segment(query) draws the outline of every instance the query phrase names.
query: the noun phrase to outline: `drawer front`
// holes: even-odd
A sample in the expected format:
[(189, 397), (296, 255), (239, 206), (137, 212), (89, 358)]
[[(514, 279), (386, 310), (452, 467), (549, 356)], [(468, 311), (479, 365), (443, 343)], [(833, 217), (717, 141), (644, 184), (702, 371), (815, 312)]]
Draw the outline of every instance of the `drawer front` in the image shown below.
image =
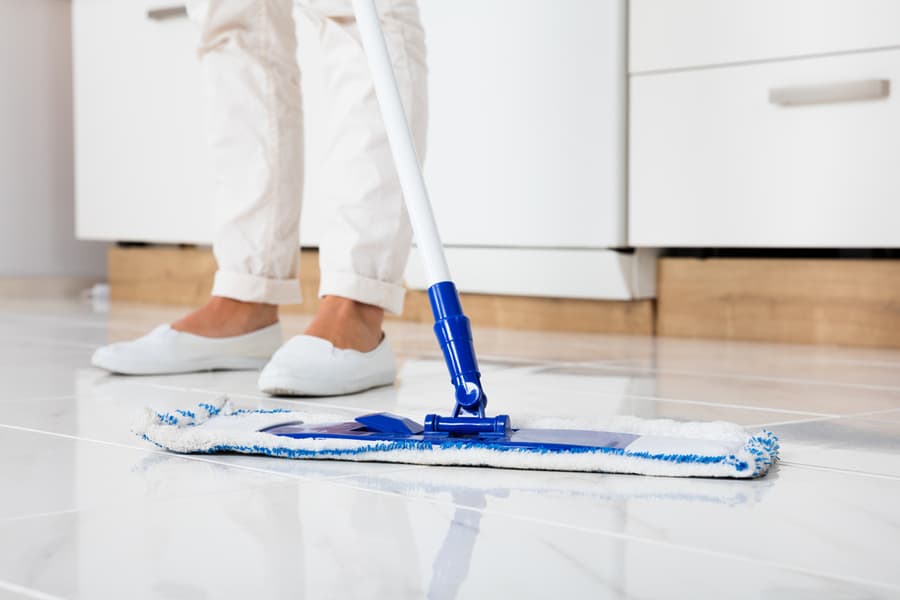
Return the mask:
[(864, 49), (883, 48), (900, 45), (900, 2), (892, 0), (630, 0), (630, 71), (634, 73), (751, 61), (767, 60)]
[(629, 243), (636, 246), (805, 247), (900, 247), (900, 50), (632, 77), (631, 83), (629, 205)]

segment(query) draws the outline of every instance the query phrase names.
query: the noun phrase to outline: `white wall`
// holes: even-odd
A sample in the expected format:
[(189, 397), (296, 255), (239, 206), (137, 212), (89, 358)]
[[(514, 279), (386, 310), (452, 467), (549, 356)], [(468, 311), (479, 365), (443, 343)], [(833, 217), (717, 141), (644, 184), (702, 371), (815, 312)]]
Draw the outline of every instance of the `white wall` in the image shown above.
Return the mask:
[(92, 277), (105, 275), (105, 243), (77, 241), (74, 235), (73, 148), (70, 7), (69, 0), (0, 0), (0, 277)]

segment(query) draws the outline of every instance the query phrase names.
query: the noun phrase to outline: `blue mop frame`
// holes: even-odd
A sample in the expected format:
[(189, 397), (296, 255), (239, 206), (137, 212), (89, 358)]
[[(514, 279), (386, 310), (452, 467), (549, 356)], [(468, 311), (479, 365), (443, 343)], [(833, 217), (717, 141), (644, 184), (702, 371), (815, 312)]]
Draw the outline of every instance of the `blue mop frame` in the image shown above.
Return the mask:
[(429, 287), (428, 294), (435, 322), (434, 331), (439, 343), (455, 390), (455, 404), (452, 416), (426, 415), (424, 423), (425, 436), (442, 435), (470, 435), (506, 437), (510, 434), (511, 426), (509, 415), (486, 416), (487, 397), (483, 389), (474, 346), (470, 322), (463, 312), (456, 286), (452, 281), (443, 281)]

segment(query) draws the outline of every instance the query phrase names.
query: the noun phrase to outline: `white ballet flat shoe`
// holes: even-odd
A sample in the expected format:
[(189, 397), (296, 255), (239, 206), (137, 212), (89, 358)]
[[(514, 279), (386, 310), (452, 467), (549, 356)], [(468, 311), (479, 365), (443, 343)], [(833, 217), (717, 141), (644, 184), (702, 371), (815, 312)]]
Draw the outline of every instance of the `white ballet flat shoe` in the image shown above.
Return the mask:
[(385, 337), (374, 350), (367, 352), (335, 348), (331, 342), (314, 336), (301, 335), (293, 338), (278, 349), (261, 373), (258, 384), (260, 391), (271, 395), (288, 396), (327, 396), (348, 394), (393, 383), (396, 376), (396, 363), (391, 349)]
[(120, 374), (141, 375), (173, 374), (212, 370), (256, 370), (262, 368), (282, 342), (281, 328), (279, 322), (272, 325), (244, 335), (222, 338), (210, 338), (174, 330), (168, 325), (161, 325), (146, 335), (131, 341), (112, 344), (96, 349), (91, 361), (92, 365)]

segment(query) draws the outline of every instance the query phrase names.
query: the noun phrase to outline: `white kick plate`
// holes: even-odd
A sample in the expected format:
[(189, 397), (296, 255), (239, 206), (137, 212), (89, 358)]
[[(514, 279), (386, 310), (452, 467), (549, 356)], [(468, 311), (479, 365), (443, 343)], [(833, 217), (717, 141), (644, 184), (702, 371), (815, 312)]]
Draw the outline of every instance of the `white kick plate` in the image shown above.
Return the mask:
[[(462, 292), (505, 295), (612, 300), (629, 300), (656, 297), (656, 250), (643, 248), (630, 253), (606, 249), (555, 249), (446, 247), (448, 263), (458, 289)], [(414, 247), (405, 274), (407, 286), (412, 289), (426, 289), (428, 284), (418, 251)]]

